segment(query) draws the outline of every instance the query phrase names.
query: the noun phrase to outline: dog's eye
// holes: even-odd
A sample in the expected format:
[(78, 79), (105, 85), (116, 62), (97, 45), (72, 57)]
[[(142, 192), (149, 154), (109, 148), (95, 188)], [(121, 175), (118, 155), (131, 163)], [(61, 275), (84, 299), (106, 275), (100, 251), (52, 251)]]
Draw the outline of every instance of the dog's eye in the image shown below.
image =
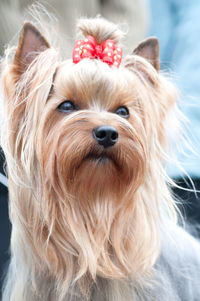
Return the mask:
[(74, 111), (78, 109), (77, 107), (72, 101), (68, 100), (66, 101), (65, 101), (59, 105), (57, 109), (58, 109), (58, 111), (66, 113), (69, 113)]
[(117, 114), (121, 116), (121, 117), (128, 118), (129, 116), (129, 112), (128, 108), (127, 108), (124, 106), (120, 107), (114, 112)]

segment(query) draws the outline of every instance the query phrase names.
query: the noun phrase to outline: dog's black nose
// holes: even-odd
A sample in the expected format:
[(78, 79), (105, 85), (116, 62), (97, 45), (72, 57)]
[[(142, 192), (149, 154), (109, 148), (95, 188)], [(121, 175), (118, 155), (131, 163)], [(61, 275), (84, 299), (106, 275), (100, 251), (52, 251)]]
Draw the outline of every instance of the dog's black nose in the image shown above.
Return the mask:
[(114, 127), (110, 126), (101, 126), (94, 129), (93, 130), (93, 136), (97, 142), (105, 148), (113, 146), (117, 141), (118, 139), (118, 132)]

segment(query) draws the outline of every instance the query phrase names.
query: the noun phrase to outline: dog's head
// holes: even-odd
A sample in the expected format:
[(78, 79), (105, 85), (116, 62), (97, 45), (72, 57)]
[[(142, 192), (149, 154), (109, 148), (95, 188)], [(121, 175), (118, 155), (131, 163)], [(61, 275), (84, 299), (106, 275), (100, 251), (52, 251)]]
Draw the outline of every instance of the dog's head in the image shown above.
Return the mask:
[[(11, 197), (17, 208), (19, 221), (27, 228), (25, 232), (39, 265), (45, 264), (52, 274), (69, 279), (71, 274), (77, 279), (88, 273), (94, 278), (97, 274), (104, 277), (121, 278), (137, 273), (144, 273), (152, 267), (159, 251), (159, 240), (157, 230), (159, 214), (159, 197), (166, 192), (162, 170), (162, 162), (165, 144), (165, 129), (164, 122), (168, 112), (175, 103), (174, 90), (159, 74), (158, 41), (154, 38), (147, 39), (138, 46), (130, 56), (126, 57), (121, 67), (111, 66), (99, 59), (84, 58), (76, 64), (69, 60), (60, 63), (56, 58), (56, 53), (42, 35), (33, 25), (26, 23), (23, 28), (13, 64), (6, 69), (4, 75), (5, 93), (7, 97), (6, 109), (8, 122), (6, 130), (9, 136), (4, 148), (7, 154), (8, 168), (11, 185)], [(81, 27), (85, 35), (91, 34), (100, 44), (106, 39), (119, 40), (119, 30), (103, 20), (97, 20), (83, 21)]]

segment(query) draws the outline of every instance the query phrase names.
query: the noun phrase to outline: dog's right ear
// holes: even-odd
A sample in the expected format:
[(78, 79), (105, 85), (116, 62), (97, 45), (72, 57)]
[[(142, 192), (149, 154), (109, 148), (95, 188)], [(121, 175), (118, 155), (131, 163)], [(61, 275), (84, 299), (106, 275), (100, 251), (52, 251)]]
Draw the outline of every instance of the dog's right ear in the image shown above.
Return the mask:
[(140, 56), (144, 58), (158, 71), (159, 71), (160, 67), (159, 58), (159, 43), (157, 38), (155, 37), (150, 37), (143, 41), (134, 49), (133, 54), (136, 55)]
[(28, 67), (31, 63), (37, 56), (39, 54), (43, 51), (50, 47), (49, 43), (46, 40), (38, 30), (35, 26), (28, 22), (26, 23), (25, 23), (21, 31), (18, 45), (14, 59), (14, 64), (16, 68), (16, 70), (18, 74), (22, 74)]
[(151, 64), (158, 73), (160, 69), (159, 54), (159, 42), (157, 38), (155, 37), (149, 37), (143, 41), (133, 50), (132, 55), (126, 57), (124, 62), (124, 66), (128, 68), (132, 67), (135, 68), (137, 64), (135, 58), (134, 60), (133, 56), (138, 56), (143, 58)]

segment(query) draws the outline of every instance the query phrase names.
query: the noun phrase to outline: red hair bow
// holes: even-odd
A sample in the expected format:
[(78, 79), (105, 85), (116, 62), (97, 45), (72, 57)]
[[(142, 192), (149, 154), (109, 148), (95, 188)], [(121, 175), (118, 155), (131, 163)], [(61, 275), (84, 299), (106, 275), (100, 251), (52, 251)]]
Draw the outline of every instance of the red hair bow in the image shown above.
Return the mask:
[(113, 40), (108, 40), (104, 41), (101, 45), (98, 45), (95, 40), (93, 36), (87, 36), (85, 40), (78, 40), (75, 42), (75, 46), (73, 50), (73, 62), (76, 63), (85, 58), (89, 58), (93, 59), (98, 58), (104, 62), (111, 66), (113, 65), (117, 67), (120, 65), (122, 57), (122, 48), (118, 46), (115, 46), (115, 44)]

